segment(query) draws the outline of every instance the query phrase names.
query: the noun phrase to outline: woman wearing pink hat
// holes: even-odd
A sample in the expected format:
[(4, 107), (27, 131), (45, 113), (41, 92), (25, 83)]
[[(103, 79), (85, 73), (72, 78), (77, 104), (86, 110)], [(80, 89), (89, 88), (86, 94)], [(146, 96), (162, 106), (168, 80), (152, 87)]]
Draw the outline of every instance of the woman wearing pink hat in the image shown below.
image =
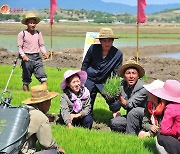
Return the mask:
[(161, 123), (160, 130), (160, 134), (158, 134), (157, 139), (159, 144), (164, 147), (167, 152), (171, 154), (179, 154), (180, 152), (180, 82), (179, 82), (175, 80), (167, 80), (162, 88), (157, 88), (159, 89), (152, 90), (152, 94), (160, 98), (165, 101), (166, 105), (167, 104), (164, 111), (164, 115)]
[(160, 80), (155, 80), (150, 84), (148, 84), (143, 86), (148, 92), (148, 100), (147, 105), (144, 111), (144, 114), (142, 122), (142, 126), (143, 130), (140, 131), (138, 135), (139, 138), (143, 138), (156, 136), (159, 131), (160, 122), (161, 122), (163, 114), (163, 112), (165, 105), (161, 100), (161, 99), (157, 97), (151, 93), (153, 89), (162, 88), (164, 84), (164, 82)]
[(92, 128), (93, 120), (91, 113), (90, 115), (91, 107), (90, 100), (91, 102), (89, 90), (85, 87), (84, 86), (85, 83), (87, 78), (87, 74), (85, 71), (73, 70), (69, 70), (64, 73), (64, 79), (61, 84), (61, 89), (62, 89), (64, 93), (61, 96), (60, 103), (61, 107), (60, 111), (59, 118), (57, 121), (57, 123), (61, 124), (65, 124), (69, 127), (68, 128), (72, 129), (74, 125), (78, 125), (83, 127), (91, 129)]

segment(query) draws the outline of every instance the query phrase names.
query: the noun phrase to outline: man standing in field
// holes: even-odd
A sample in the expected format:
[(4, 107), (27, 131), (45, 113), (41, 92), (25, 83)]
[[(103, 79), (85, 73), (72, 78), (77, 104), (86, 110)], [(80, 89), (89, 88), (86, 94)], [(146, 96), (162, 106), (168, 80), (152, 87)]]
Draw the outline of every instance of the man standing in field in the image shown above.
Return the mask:
[(22, 31), (18, 34), (18, 50), (20, 55), (22, 59), (22, 64), (21, 62), (22, 68), (22, 72), (23, 90), (25, 91), (29, 91), (29, 84), (30, 84), (32, 80), (31, 77), (34, 72), (35, 77), (41, 82), (41, 84), (47, 85), (46, 84), (47, 77), (44, 70), (43, 65), (41, 58), (39, 54), (39, 51), (41, 51), (45, 59), (46, 59), (49, 57), (46, 51), (42, 35), (42, 33), (36, 30), (35, 31), (36, 25), (40, 22), (40, 18), (35, 16), (33, 13), (28, 13), (25, 18), (21, 21), (23, 23), (21, 24), (27, 25), (27, 29)]
[(98, 92), (106, 99), (106, 103), (108, 104), (110, 109), (113, 113), (113, 117), (116, 117), (118, 113), (120, 106), (119, 102), (116, 101), (116, 102), (108, 100), (106, 98), (102, 93), (104, 85), (102, 85), (106, 82), (107, 78), (111, 76), (111, 74), (116, 75), (117, 71), (122, 64), (123, 56), (122, 52), (113, 46), (113, 40), (118, 38), (114, 36), (112, 29), (108, 28), (102, 28), (101, 30), (100, 28), (100, 33), (98, 38), (101, 44), (95, 44), (91, 45), (87, 52), (87, 53), (82, 64), (82, 70), (86, 71), (88, 76), (87, 79), (85, 86), (87, 87), (90, 92), (92, 109), (93, 111), (93, 107), (96, 96)]

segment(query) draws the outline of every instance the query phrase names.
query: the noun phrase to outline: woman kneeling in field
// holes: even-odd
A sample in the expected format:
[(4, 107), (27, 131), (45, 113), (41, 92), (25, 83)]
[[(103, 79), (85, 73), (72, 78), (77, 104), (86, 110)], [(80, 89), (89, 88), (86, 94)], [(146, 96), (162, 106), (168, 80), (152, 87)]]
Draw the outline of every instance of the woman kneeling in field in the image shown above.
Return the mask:
[(152, 90), (159, 88), (162, 88), (164, 84), (164, 82), (159, 80), (155, 80), (150, 84), (142, 86), (148, 91), (148, 102), (144, 112), (144, 115), (142, 123), (143, 130), (141, 131), (140, 132), (138, 135), (139, 138), (143, 138), (147, 137), (156, 136), (159, 131), (160, 122), (161, 122), (163, 114), (163, 111), (165, 107), (165, 105), (161, 100), (161, 99), (152, 94)]
[[(180, 152), (180, 82), (179, 82), (175, 80), (167, 80), (162, 88), (159, 88), (151, 91), (156, 96), (162, 99), (166, 104), (166, 106), (164, 110), (164, 115), (161, 124), (160, 129), (160, 133), (158, 133), (157, 138), (159, 145), (163, 146), (167, 153), (172, 154), (179, 154)], [(157, 143), (157, 147), (159, 151), (161, 150)]]
[(59, 118), (57, 121), (57, 123), (61, 124), (65, 124), (71, 129), (74, 127), (72, 126), (78, 125), (87, 128), (91, 129), (92, 128), (93, 120), (92, 116), (90, 112), (91, 111), (91, 107), (90, 100), (91, 102), (89, 90), (85, 87), (84, 86), (85, 81), (86, 83), (87, 75), (85, 71), (69, 70), (64, 73), (64, 79), (61, 84), (61, 89), (63, 90), (63, 94), (61, 95), (60, 104), (61, 108), (60, 111)]

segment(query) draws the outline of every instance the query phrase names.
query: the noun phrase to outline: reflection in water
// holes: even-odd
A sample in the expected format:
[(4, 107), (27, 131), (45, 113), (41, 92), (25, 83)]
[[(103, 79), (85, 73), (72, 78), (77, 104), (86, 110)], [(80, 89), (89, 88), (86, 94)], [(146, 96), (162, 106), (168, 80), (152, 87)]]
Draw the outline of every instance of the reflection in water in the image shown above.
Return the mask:
[[(86, 37), (67, 37), (57, 36), (53, 36), (53, 50), (58, 50), (70, 48), (84, 48), (85, 38)], [(17, 35), (2, 35), (1, 33), (0, 38), (0, 48), (4, 48), (9, 50), (10, 51), (17, 51)], [(172, 44), (179, 44), (179, 39), (157, 39), (159, 38), (154, 39), (150, 39), (146, 38), (148, 39), (140, 39), (139, 42), (139, 46), (150, 46), (155, 45)], [(119, 39), (114, 41), (114, 46), (116, 46), (118, 48), (128, 46), (136, 46), (136, 38), (121, 38)], [(50, 36), (46, 36), (42, 37), (44, 38), (46, 48), (49, 52), (50, 48)]]
[(180, 59), (180, 53), (167, 53), (165, 54), (157, 55), (155, 56), (167, 58)]

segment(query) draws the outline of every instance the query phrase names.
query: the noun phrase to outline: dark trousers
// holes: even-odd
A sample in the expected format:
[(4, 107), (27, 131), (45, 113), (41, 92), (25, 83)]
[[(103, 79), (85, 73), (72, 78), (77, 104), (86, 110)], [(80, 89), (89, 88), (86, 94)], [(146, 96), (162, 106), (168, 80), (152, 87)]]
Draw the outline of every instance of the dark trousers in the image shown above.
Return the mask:
[(21, 63), (22, 69), (22, 74), (23, 84), (28, 85), (30, 84), (32, 80), (31, 78), (33, 73), (34, 73), (34, 75), (41, 83), (47, 80), (47, 75), (46, 75), (43, 67), (43, 63), (40, 56), (39, 57), (39, 53), (36, 53), (32, 54), (26, 54), (27, 57), (28, 55), (29, 61), (23, 61), (23, 59)]
[(135, 107), (137, 108), (134, 108), (129, 111), (126, 116), (119, 116), (112, 119), (111, 118), (110, 125), (111, 129), (114, 131), (123, 132), (121, 133), (135, 134), (137, 135), (142, 128), (142, 121), (144, 114), (144, 108), (140, 107)]
[[(77, 118), (75, 118), (73, 119), (72, 124), (75, 126), (79, 126), (90, 129), (92, 128), (93, 122), (92, 114), (89, 114), (83, 117)], [(60, 113), (59, 116), (59, 117), (57, 121), (55, 122), (58, 124), (65, 124), (63, 119)]]
[(157, 138), (159, 145), (163, 146), (166, 151), (170, 154), (180, 154), (180, 141), (179, 141), (175, 138), (171, 136), (166, 136), (159, 133), (157, 136)]
[(105, 102), (109, 105), (109, 109), (113, 112), (116, 112), (120, 110), (121, 105), (120, 105), (119, 101), (115, 100), (116, 99), (111, 99), (111, 100), (106, 98), (104, 94), (103, 96), (103, 94), (95, 85), (94, 88), (90, 91), (91, 103), (91, 111), (93, 111), (93, 108), (97, 93), (100, 93), (102, 97), (107, 101)]

